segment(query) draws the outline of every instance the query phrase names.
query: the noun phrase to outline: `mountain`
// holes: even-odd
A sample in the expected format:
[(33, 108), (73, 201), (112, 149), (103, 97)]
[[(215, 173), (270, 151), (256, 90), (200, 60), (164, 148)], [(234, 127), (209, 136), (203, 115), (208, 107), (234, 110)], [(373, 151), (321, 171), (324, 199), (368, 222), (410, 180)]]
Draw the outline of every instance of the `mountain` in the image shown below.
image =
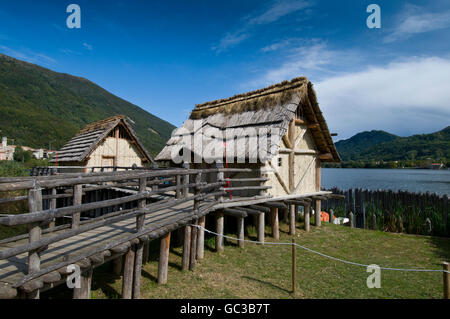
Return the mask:
[(376, 161), (417, 160), (430, 158), (437, 161), (441, 160), (450, 159), (450, 126), (440, 131), (429, 134), (414, 135), (409, 137), (401, 137), (382, 131), (369, 131), (359, 133), (348, 139), (339, 141), (335, 143), (340, 155), (344, 161)]
[(51, 148), (56, 149), (60, 148), (82, 128), (89, 123), (120, 114), (128, 116), (130, 123), (141, 141), (151, 154), (155, 155), (162, 149), (175, 127), (171, 124), (128, 102), (112, 94), (86, 79), (52, 71), (45, 68), (0, 54), (0, 135), (16, 140), (14, 144), (47, 148), (51, 142)]

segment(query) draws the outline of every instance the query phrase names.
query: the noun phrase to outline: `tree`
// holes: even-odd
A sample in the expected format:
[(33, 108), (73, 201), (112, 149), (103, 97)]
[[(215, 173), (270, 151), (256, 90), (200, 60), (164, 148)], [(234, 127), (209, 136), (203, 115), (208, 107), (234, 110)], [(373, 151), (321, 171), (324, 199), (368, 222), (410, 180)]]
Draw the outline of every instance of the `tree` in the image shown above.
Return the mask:
[(14, 153), (13, 157), (15, 161), (24, 163), (29, 162), (32, 158), (33, 160), (33, 153), (30, 151), (24, 151), (22, 147), (21, 146), (17, 146)]

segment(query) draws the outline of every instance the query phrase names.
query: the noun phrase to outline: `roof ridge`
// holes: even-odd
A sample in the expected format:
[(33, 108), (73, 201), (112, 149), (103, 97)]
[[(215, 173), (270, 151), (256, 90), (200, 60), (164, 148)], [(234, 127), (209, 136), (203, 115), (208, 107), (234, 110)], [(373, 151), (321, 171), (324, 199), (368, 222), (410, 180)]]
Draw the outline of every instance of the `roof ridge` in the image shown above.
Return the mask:
[[(295, 88), (309, 82), (306, 77), (297, 77), (290, 80), (290, 81), (286, 80), (282, 82), (266, 87), (265, 88), (234, 95), (234, 96), (228, 98), (220, 99), (215, 100), (196, 105), (194, 111), (202, 109), (208, 107), (213, 107), (234, 102), (239, 99), (241, 101), (254, 98), (260, 96), (268, 94), (277, 93), (286, 90), (290, 89)], [(273, 90), (273, 92), (269, 91)]]

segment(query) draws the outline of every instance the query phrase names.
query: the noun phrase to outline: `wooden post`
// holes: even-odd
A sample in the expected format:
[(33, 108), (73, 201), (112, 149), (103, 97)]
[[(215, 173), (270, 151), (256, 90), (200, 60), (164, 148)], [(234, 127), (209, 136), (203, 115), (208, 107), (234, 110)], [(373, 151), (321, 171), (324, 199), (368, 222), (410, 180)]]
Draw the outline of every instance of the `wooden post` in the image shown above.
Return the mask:
[[(198, 229), (197, 232), (197, 259), (201, 260), (202, 259), (204, 258), (204, 235), (205, 233), (203, 229)], [(204, 228), (206, 223), (206, 218), (205, 216), (201, 216), (198, 221), (198, 225)]]
[[(135, 261), (134, 265), (133, 282), (133, 299), (140, 299), (140, 283), (143, 258), (144, 244), (141, 240), (136, 246)], [(141, 215), (136, 217), (136, 226), (137, 232), (141, 231), (144, 227), (145, 221), (145, 215)], [(147, 186), (147, 178), (145, 177), (139, 179), (139, 193), (145, 193)], [(138, 201), (138, 209), (143, 209), (146, 205), (146, 198)]]
[[(52, 198), (50, 201), (50, 209), (56, 209), (57, 204), (57, 200), (56, 198)], [(49, 227), (51, 229), (55, 227), (55, 219), (54, 219), (50, 222)], [(57, 194), (57, 190), (56, 188), (52, 188), (52, 196), (56, 196)]]
[(224, 248), (223, 247), (224, 241), (223, 237), (224, 231), (224, 214), (221, 212), (216, 212), (216, 233), (219, 235), (216, 235), (215, 240), (215, 247), (217, 252), (222, 252)]
[[(216, 176), (216, 181), (219, 182), (223, 181), (224, 179), (224, 173), (219, 171)], [(223, 168), (224, 168), (223, 163), (221, 161), (217, 161), (216, 163), (216, 167), (220, 169)], [(223, 200), (223, 196), (217, 196), (216, 199), (217, 201), (222, 202)]]
[(295, 296), (296, 290), (296, 252), (295, 237), (293, 237), (292, 240), (292, 292)]
[(90, 299), (91, 294), (91, 290), (92, 276), (93, 270), (94, 269), (90, 268), (81, 273), (80, 280), (80, 288), (74, 288), (73, 293), (73, 299)]
[[(187, 175), (183, 175), (183, 183), (184, 185), (188, 185), (189, 183), (189, 174), (185, 174)], [(183, 196), (184, 198), (188, 196), (189, 190), (189, 188), (188, 187), (184, 187), (183, 190)], [(183, 168), (187, 169), (191, 168), (190, 167), (189, 163), (185, 162), (183, 164)]]
[(119, 276), (122, 274), (123, 262), (123, 256), (120, 256), (112, 260), (112, 270), (115, 275)]
[(245, 239), (244, 228), (244, 217), (238, 217), (237, 220), (238, 238), (239, 239), (238, 244), (239, 247), (242, 248), (244, 247), (244, 242), (243, 240)]
[(350, 228), (354, 228), (354, 216), (352, 211), (351, 210), (349, 214), (350, 224)]
[[(196, 227), (192, 227), (191, 234), (191, 242), (190, 253), (189, 270), (193, 271), (195, 268), (196, 261), (197, 243), (197, 238), (198, 228)], [(193, 223), (193, 225), (198, 225), (198, 221), (196, 219)]]
[(123, 271), (122, 294), (122, 299), (130, 299), (132, 298), (133, 288), (133, 274), (134, 270), (135, 254), (135, 248), (133, 244), (128, 251), (125, 256), (124, 271)]
[[(42, 189), (34, 188), (36, 189), (30, 189), (28, 193), (28, 201), (29, 213), (43, 210), (42, 209)], [(28, 253), (28, 274), (40, 271), (40, 256), (38, 250), (33, 250)], [(29, 243), (32, 243), (41, 239), (42, 230), (39, 223), (34, 223), (29, 225)], [(40, 295), (39, 289), (27, 294), (27, 299), (39, 299)]]
[(310, 230), (310, 222), (311, 206), (311, 202), (310, 204), (309, 202), (304, 205), (304, 230), (307, 232), (311, 231)]
[(373, 213), (372, 220), (372, 229), (375, 230), (377, 229), (377, 218), (375, 214), (376, 213)]
[[(181, 186), (181, 175), (176, 175), (176, 185), (177, 187)], [(177, 199), (181, 198), (181, 193), (182, 193), (180, 188), (177, 188), (175, 192), (176, 196), (174, 197)]]
[(334, 216), (334, 212), (333, 209), (330, 209), (329, 218), (329, 223), (333, 223)]
[[(83, 204), (82, 203), (82, 185), (75, 185), (73, 188), (73, 204), (74, 206)], [(80, 224), (80, 220), (81, 214), (79, 211), (78, 213), (74, 213), (72, 216), (72, 226), (71, 224), (72, 229), (74, 229), (78, 228)]]
[(288, 210), (289, 208), (289, 234), (293, 236), (294, 234), (295, 236), (296, 226), (295, 209), (296, 206), (291, 204), (290, 203)]
[(161, 238), (160, 249), (159, 265), (158, 270), (158, 284), (163, 284), (167, 283), (168, 265), (169, 258), (170, 240), (171, 233), (170, 232)]
[(258, 232), (258, 243), (259, 241), (262, 246), (264, 244), (265, 236), (265, 213), (261, 212), (258, 216), (258, 228), (257, 226)]
[(272, 226), (272, 236), (275, 240), (279, 240), (279, 223), (278, 212), (278, 208), (271, 208)]
[(321, 200), (316, 200), (315, 203), (315, 226), (321, 227)]
[[(446, 262), (444, 262), (443, 265), (443, 271), (444, 269), (443, 276), (443, 283), (444, 295), (444, 299), (450, 299), (450, 274), (448, 273), (450, 270), (450, 263)], [(446, 271), (448, 272), (445, 272)]]
[(191, 226), (185, 226), (184, 233), (183, 249), (182, 262), (182, 270), (186, 270), (189, 269), (190, 258), (191, 240)]

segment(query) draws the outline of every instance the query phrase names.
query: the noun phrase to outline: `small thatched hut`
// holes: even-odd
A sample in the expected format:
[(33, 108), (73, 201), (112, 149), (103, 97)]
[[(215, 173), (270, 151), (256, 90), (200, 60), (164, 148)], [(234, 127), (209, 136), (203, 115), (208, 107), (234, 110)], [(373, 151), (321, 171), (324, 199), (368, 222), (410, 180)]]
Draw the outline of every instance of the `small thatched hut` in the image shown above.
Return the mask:
[[(207, 103), (196, 105), (190, 116), (180, 128), (176, 130), (167, 144), (155, 159), (171, 166), (179, 165), (182, 161), (189, 162), (192, 168), (203, 168), (216, 165), (212, 162), (222, 162), (225, 167), (244, 167), (259, 168), (267, 180), (264, 185), (271, 186), (267, 193), (275, 197), (290, 195), (313, 193), (321, 189), (320, 173), (321, 162), (339, 162), (340, 158), (333, 142), (325, 120), (320, 109), (311, 83), (303, 76), (262, 89)], [(236, 192), (236, 195), (255, 195), (249, 190)], [(232, 178), (252, 177), (241, 173)]]
[(62, 166), (81, 167), (131, 167), (134, 165), (140, 167), (155, 163), (139, 140), (131, 126), (127, 122), (124, 115), (118, 115), (88, 125), (82, 130), (57, 152), (56, 157), (52, 158), (52, 163)]

